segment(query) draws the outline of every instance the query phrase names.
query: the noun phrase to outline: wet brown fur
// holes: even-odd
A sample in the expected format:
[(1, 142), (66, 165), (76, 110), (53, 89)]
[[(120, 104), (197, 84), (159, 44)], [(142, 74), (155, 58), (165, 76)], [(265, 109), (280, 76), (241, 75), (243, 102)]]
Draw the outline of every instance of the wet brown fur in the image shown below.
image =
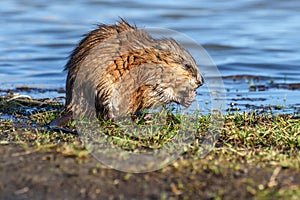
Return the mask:
[[(203, 84), (203, 80), (195, 62), (188, 52), (172, 39), (153, 39), (146, 31), (140, 30), (135, 27), (131, 26), (123, 20), (115, 25), (106, 25), (102, 24), (96, 29), (87, 34), (80, 42), (71, 55), (69, 60), (65, 68), (68, 72), (66, 84), (66, 105), (63, 115), (71, 117), (70, 113), (79, 112), (87, 112), (91, 105), (95, 107), (97, 117), (104, 119), (114, 118), (120, 115), (128, 114), (151, 107), (176, 102), (186, 106), (190, 104), (194, 97), (193, 91)], [(85, 100), (76, 103), (74, 100), (78, 101), (78, 96), (90, 95), (93, 101), (85, 102)], [(83, 92), (78, 92), (80, 87), (86, 87)], [(113, 111), (112, 107), (116, 105), (119, 111)], [(78, 109), (84, 104), (88, 105), (83, 109)], [(136, 79), (141, 81), (134, 87)], [(106, 48), (106, 44), (112, 45)], [(102, 49), (98, 45), (104, 45)], [(103, 54), (102, 58), (99, 54)], [(109, 50), (104, 51), (105, 48)]]

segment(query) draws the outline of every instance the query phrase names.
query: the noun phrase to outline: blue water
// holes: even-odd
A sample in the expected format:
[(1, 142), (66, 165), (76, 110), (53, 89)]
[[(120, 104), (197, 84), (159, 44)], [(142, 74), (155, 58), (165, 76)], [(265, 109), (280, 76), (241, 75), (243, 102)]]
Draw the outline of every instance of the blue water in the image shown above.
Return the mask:
[[(181, 32), (192, 38), (206, 49), (217, 66), (222, 76), (243, 75), (248, 75), (264, 77), (254, 84), (264, 85), (270, 82), (287, 84), (294, 83), (300, 83), (300, 1), (296, 0), (283, 1), (275, 0), (237, 0), (227, 1), (223, 0), (213, 1), (206, 0), (178, 1), (145, 1), (139, 0), (127, 1), (113, 0), (115, 1), (77, 0), (70, 1), (64, 0), (49, 1), (41, 0), (34, 1), (24, 0), (2, 0), (0, 4), (0, 89), (7, 89), (22, 86), (49, 88), (64, 88), (66, 73), (62, 71), (70, 53), (80, 39), (83, 34), (93, 29), (97, 23), (113, 23), (121, 17), (140, 27), (158, 27), (167, 28)], [(252, 80), (241, 79), (237, 81), (224, 80), (227, 91), (228, 106), (234, 103), (246, 110), (245, 104), (258, 105), (277, 105), (294, 106), (299, 112), (300, 98), (300, 89), (293, 90), (278, 88), (269, 88), (264, 91), (248, 91)], [(263, 97), (267, 100), (246, 101), (246, 98), (256, 98)], [(54, 93), (36, 94), (36, 96), (56, 96)], [(204, 93), (198, 97), (199, 101), (206, 101)]]

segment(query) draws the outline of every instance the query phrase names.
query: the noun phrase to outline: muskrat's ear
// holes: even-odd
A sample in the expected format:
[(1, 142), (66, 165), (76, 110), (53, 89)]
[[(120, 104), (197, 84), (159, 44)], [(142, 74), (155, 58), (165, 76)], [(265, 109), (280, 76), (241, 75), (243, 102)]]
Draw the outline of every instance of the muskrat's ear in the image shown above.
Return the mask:
[(186, 51), (179, 43), (172, 38), (165, 38), (163, 39), (159, 39), (158, 41), (157, 48), (161, 50), (170, 52), (171, 54), (176, 55), (176, 57), (180, 59), (182, 57), (182, 53)]

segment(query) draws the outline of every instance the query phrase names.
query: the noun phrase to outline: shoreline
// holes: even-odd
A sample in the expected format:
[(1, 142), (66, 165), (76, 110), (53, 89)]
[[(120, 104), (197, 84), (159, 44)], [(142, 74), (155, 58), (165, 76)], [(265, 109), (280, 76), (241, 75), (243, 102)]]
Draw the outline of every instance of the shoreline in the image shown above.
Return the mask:
[[(0, 116), (12, 116), (13, 120), (9, 118), (0, 118), (0, 156), (0, 177), (1, 199), (36, 199), (42, 197), (46, 199), (80, 199), (84, 198), (93, 199), (125, 198), (160, 199), (252, 199), (300, 199), (300, 116), (288, 114), (282, 114), (270, 115), (266, 113), (262, 114), (252, 112), (246, 113), (229, 113), (225, 115), (225, 123), (215, 147), (207, 156), (200, 158), (196, 142), (187, 150), (176, 161), (165, 167), (153, 172), (137, 174), (121, 172), (107, 167), (93, 157), (89, 151), (83, 146), (78, 136), (50, 130), (44, 127), (57, 116), (62, 108), (62, 102), (45, 99), (13, 99), (7, 104), (0, 98)], [(204, 119), (203, 126), (204, 129), (207, 125)]]

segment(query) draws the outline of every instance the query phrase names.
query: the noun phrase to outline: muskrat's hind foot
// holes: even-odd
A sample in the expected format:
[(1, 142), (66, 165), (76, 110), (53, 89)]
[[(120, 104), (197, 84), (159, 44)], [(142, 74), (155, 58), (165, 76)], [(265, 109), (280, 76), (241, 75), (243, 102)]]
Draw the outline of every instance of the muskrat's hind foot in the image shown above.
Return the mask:
[(69, 123), (73, 121), (72, 114), (71, 112), (67, 112), (69, 113), (64, 113), (60, 116), (55, 119), (49, 124), (49, 128), (55, 131), (61, 131), (67, 133), (77, 134), (77, 132), (74, 128), (72, 131), (69, 127), (68, 129)]

